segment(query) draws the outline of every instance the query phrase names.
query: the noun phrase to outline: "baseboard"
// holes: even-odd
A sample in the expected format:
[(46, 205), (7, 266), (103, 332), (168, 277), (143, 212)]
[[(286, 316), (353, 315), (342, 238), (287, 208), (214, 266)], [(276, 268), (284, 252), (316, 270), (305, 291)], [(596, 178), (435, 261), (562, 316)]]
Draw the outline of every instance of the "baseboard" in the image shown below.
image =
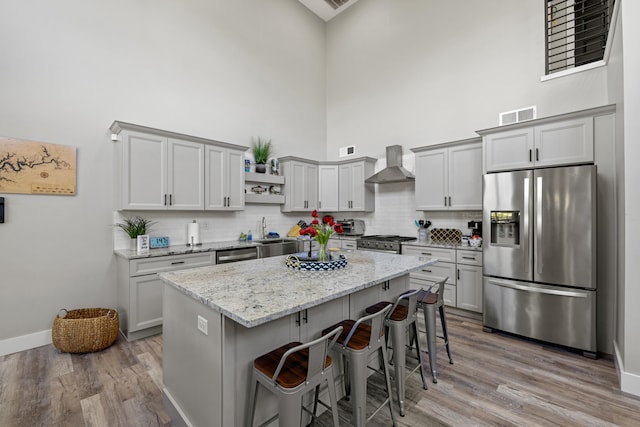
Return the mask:
[(43, 331), (2, 340), (0, 340), (0, 356), (2, 356), (35, 348), (42, 346), (52, 344), (51, 328)]
[(635, 374), (624, 371), (624, 364), (616, 342), (614, 340), (615, 363), (620, 383), (620, 388), (623, 393), (631, 395), (636, 397), (640, 397), (640, 375)]
[(171, 427), (192, 427), (192, 424), (189, 423), (188, 419), (166, 388), (163, 388), (162, 393), (163, 401), (163, 405), (165, 409), (171, 418)]

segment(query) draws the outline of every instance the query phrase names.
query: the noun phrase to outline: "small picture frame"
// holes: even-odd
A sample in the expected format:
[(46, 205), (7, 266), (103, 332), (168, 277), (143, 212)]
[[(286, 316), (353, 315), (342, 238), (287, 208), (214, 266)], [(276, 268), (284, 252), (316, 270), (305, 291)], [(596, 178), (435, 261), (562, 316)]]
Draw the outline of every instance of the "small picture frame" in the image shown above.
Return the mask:
[(138, 236), (137, 237), (137, 252), (140, 253), (148, 252), (149, 250), (149, 235), (140, 235)]

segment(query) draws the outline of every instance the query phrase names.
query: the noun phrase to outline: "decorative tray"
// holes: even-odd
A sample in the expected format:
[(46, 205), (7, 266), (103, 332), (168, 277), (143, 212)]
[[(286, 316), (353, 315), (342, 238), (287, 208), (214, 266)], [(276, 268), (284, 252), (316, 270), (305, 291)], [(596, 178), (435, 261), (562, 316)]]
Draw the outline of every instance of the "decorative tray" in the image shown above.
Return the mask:
[(301, 271), (329, 271), (341, 269), (347, 266), (348, 262), (346, 257), (343, 255), (325, 262), (318, 261), (317, 254), (315, 259), (309, 257), (307, 253), (290, 254), (285, 260), (285, 265), (291, 269)]

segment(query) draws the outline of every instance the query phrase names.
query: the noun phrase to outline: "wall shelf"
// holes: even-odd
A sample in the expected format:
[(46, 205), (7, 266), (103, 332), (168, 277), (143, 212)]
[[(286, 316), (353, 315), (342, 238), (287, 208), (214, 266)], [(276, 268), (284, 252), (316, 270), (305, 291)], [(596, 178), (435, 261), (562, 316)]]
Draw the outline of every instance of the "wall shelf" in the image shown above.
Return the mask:
[(281, 175), (273, 175), (250, 172), (246, 172), (245, 175), (245, 182), (251, 182), (280, 185), (284, 185), (285, 177)]
[(268, 188), (274, 186), (281, 187), (279, 186), (284, 185), (285, 177), (281, 175), (275, 175), (263, 174), (251, 172), (247, 172), (245, 175), (245, 187), (246, 191), (245, 196), (245, 203), (260, 204), (284, 204), (285, 200), (284, 194), (272, 194), (267, 192), (260, 194), (253, 193), (250, 191), (252, 186), (251, 184), (262, 184)]

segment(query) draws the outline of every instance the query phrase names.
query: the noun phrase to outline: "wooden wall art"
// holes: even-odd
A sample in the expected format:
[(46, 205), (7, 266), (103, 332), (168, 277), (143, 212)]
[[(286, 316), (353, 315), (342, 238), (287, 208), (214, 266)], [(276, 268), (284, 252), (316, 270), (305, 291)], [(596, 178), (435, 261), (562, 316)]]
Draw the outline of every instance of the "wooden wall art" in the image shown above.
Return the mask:
[(0, 137), (0, 193), (42, 194), (55, 195), (76, 195), (76, 147), (70, 146), (30, 141), (4, 137)]

